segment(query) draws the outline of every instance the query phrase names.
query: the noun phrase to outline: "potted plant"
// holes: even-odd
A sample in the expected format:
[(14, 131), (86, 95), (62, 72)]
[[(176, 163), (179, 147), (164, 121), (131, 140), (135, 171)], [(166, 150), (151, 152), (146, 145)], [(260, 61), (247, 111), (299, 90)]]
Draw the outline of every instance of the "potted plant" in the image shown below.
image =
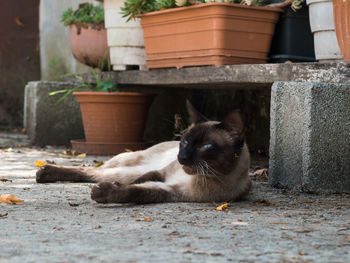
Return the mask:
[[(301, 6), (300, 10), (294, 10), (288, 6), (283, 7), (284, 11), (281, 15), (276, 25), (275, 32), (273, 37), (269, 55), (269, 62), (276, 63), (282, 63), (287, 61), (298, 62), (315, 62), (314, 41), (310, 26), (309, 17), (309, 12), (308, 7), (304, 1)], [(275, 2), (281, 2), (281, 0), (271, 0)]]
[[(284, 4), (275, 4), (271, 6), (257, 6), (264, 4), (259, 0), (243, 0), (239, 5), (240, 0), (236, 0), (221, 2), (208, 2), (193, 0), (152, 0), (148, 1), (138, 0), (126, 0), (122, 9), (123, 15), (129, 19), (140, 16), (143, 29), (148, 68), (176, 67), (207, 65), (241, 64), (246, 63), (266, 63), (275, 25), (282, 10), (277, 6)], [(294, 3), (288, 0), (288, 4)]]
[(335, 29), (337, 38), (343, 59), (346, 62), (350, 62), (350, 6), (350, 1), (348, 0), (333, 0), (333, 7), (334, 17)]
[(101, 61), (105, 61), (103, 67), (107, 67), (109, 59), (107, 40), (107, 33), (104, 24), (104, 12), (103, 8), (87, 3), (82, 3), (77, 10), (74, 11), (70, 8), (64, 11), (61, 17), (61, 21), (67, 26), (69, 26), (70, 32), (69, 39), (72, 52), (74, 57), (81, 63), (94, 67), (101, 67)]
[(109, 155), (121, 153), (126, 149), (135, 150), (145, 149), (149, 144), (142, 141), (148, 110), (152, 102), (154, 96), (150, 94), (131, 92), (119, 92), (116, 84), (112, 82), (111, 78), (102, 81), (99, 73), (92, 69), (92, 74), (94, 78), (93, 82), (84, 80), (81, 76), (76, 76), (77, 84), (74, 88), (52, 92), (50, 95), (63, 94), (58, 101), (59, 102), (71, 94), (75, 95), (77, 100), (80, 104), (85, 135), (85, 140), (71, 140), (73, 150), (90, 154), (103, 155)]

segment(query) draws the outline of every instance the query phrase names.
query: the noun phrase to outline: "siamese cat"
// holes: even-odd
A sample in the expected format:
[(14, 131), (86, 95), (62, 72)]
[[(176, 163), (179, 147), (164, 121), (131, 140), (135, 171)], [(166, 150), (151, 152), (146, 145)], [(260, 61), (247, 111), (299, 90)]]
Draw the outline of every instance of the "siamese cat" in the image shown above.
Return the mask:
[(251, 182), (248, 172), (250, 164), (250, 155), (244, 139), (244, 126), (240, 114), (236, 111), (231, 112), (222, 122), (211, 121), (195, 110), (191, 104), (187, 101), (187, 107), (190, 118), (191, 124), (182, 136), (181, 141), (170, 141), (161, 143), (142, 151), (122, 153), (114, 157), (98, 168), (88, 167), (45, 165), (38, 170), (36, 177), (37, 183), (49, 183), (59, 181), (86, 182), (99, 183), (92, 187), (91, 198), (99, 203), (148, 203), (171, 202), (203, 202), (236, 200), (245, 196), (250, 190)]

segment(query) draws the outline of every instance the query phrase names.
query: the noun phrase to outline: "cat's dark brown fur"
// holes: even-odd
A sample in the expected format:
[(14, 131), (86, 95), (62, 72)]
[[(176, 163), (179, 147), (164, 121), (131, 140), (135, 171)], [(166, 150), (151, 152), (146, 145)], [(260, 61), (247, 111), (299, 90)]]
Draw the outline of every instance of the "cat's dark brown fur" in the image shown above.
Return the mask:
[(116, 156), (99, 168), (45, 165), (37, 172), (36, 179), (38, 183), (44, 183), (60, 181), (85, 182), (94, 182), (99, 183), (92, 188), (91, 198), (100, 203), (124, 203), (128, 202), (139, 203), (174, 202), (186, 201), (200, 202), (236, 200), (249, 192), (251, 182), (248, 173), (250, 162), (249, 152), (244, 140), (244, 125), (238, 112), (231, 112), (222, 122), (210, 121), (198, 112), (188, 102), (187, 107), (192, 123), (183, 136), (180, 142), (174, 141), (161, 143), (143, 151), (123, 153)]

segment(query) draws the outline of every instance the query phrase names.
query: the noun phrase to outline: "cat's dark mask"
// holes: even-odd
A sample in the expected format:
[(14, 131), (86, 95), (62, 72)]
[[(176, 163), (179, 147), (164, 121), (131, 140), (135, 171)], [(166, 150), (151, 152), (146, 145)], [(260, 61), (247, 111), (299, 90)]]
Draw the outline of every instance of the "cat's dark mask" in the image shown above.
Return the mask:
[(190, 118), (191, 124), (188, 129), (182, 137), (178, 156), (178, 161), (182, 164), (185, 171), (190, 174), (204, 174), (209, 176), (213, 174), (216, 176), (226, 174), (234, 167), (235, 163), (239, 156), (244, 143), (244, 124), (238, 111), (234, 111), (228, 114), (222, 122), (212, 121), (209, 120), (199, 112), (187, 101), (187, 108)]

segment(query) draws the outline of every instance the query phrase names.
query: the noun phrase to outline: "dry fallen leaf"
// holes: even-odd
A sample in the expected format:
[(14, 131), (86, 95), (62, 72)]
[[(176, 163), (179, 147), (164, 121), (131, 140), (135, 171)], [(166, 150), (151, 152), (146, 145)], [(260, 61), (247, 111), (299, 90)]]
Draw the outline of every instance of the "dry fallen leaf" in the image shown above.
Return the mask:
[(94, 165), (95, 168), (102, 166), (104, 163), (104, 162), (100, 162)]
[(35, 161), (35, 166), (40, 167), (41, 167), (47, 164), (46, 162), (38, 160)]
[(74, 157), (80, 158), (84, 158), (88, 155), (86, 153), (82, 153), (82, 154), (77, 155)]
[(217, 206), (216, 209), (218, 211), (223, 211), (228, 207), (228, 203), (224, 203), (224, 204)]
[(261, 169), (255, 170), (253, 174), (251, 174), (252, 179), (255, 181), (263, 182), (267, 182), (268, 180), (268, 169), (265, 168)]
[(253, 203), (266, 206), (274, 206), (275, 204), (267, 200), (263, 199), (258, 199), (253, 202)]
[(15, 196), (11, 194), (1, 194), (0, 197), (0, 201), (1, 203), (14, 204), (20, 204), (24, 202), (24, 200), (21, 200), (19, 199)]
[(152, 218), (150, 217), (145, 217), (144, 220), (146, 222), (148, 222), (152, 221)]
[(13, 150), (11, 147), (6, 149), (5, 148), (5, 152), (12, 152)]
[(3, 213), (5, 214), (0, 214), (0, 218), (6, 218), (8, 215), (8, 213)]
[(123, 149), (126, 151), (124, 152), (133, 152), (133, 150), (127, 148)]
[(1, 178), (0, 181), (3, 182), (12, 182), (12, 180), (4, 178)]
[(24, 25), (21, 20), (17, 17), (15, 17), (15, 22), (18, 26), (23, 27), (24, 27)]
[(76, 151), (74, 150), (70, 150), (68, 149), (60, 153), (61, 157), (68, 158), (74, 157), (81, 158), (85, 158), (87, 154), (85, 153), (84, 153), (77, 155)]

